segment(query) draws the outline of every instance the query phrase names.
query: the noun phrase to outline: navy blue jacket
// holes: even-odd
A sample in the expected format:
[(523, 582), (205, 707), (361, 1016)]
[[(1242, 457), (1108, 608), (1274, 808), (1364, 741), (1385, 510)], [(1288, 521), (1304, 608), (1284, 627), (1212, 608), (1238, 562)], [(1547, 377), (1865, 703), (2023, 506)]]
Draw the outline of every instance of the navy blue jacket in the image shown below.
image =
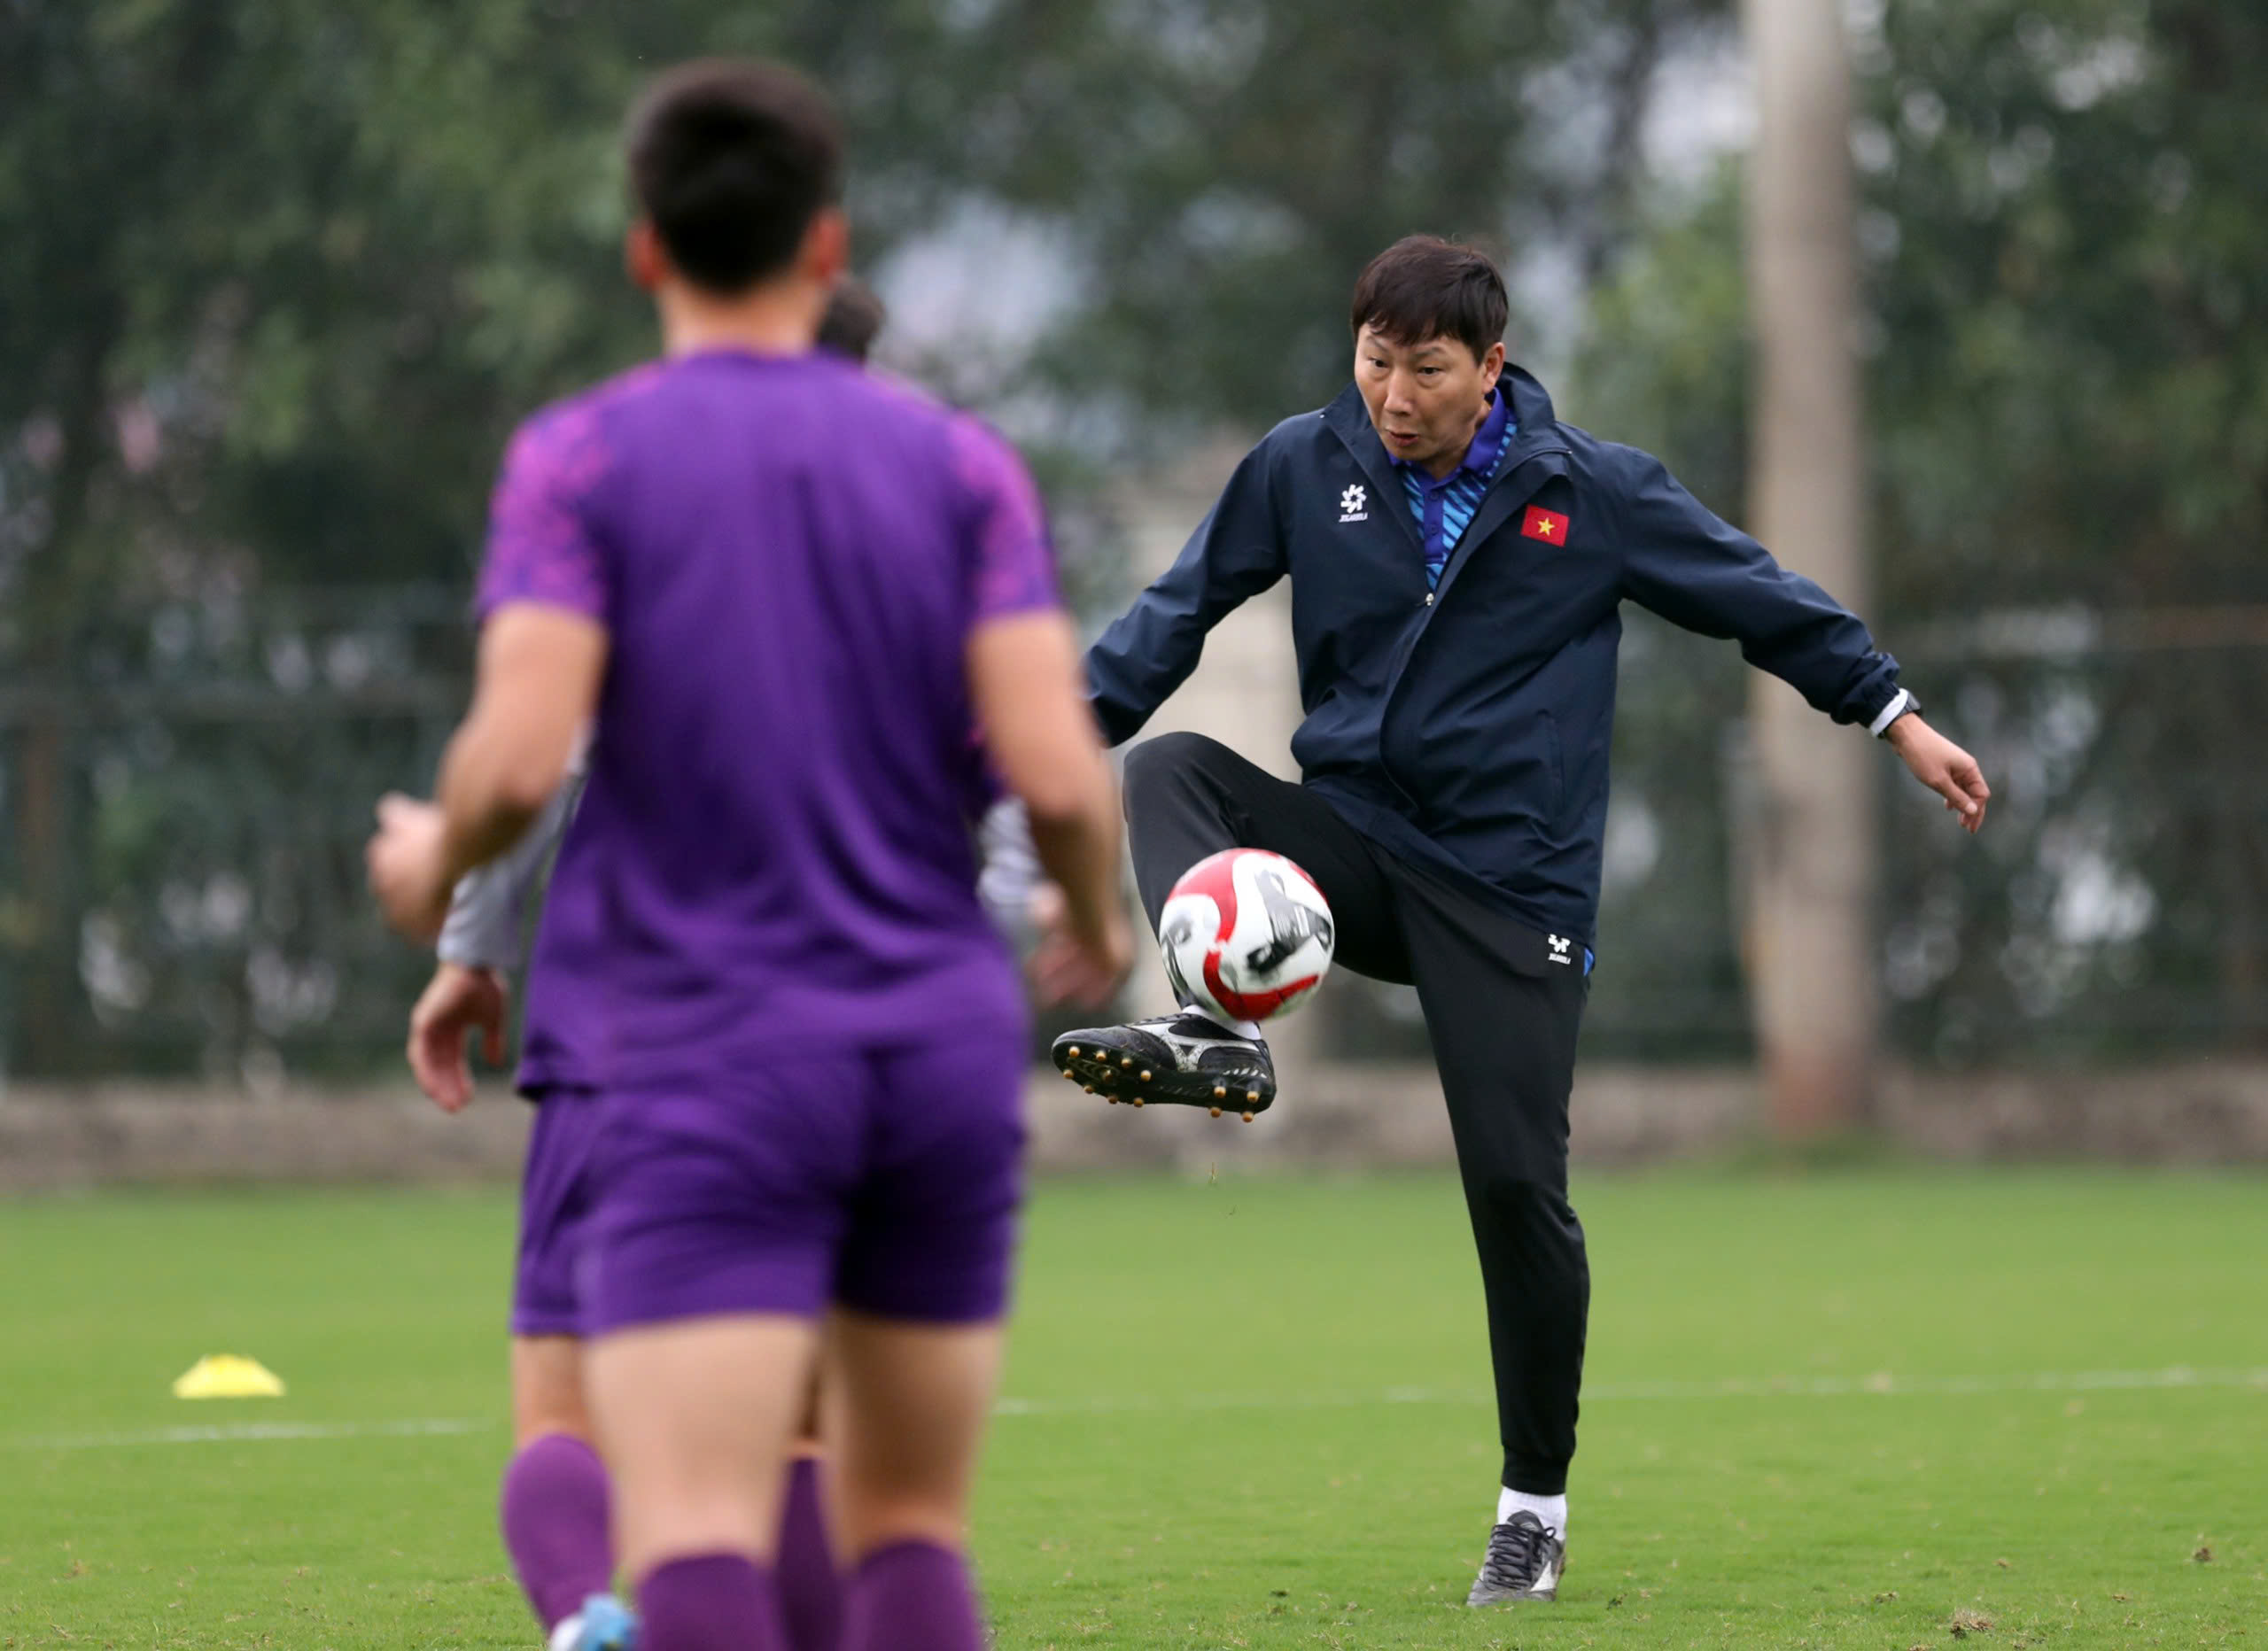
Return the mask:
[[(1748, 661), (1783, 678), (1837, 722), (1868, 725), (1897, 694), (1897, 667), (1853, 615), (1697, 502), (1654, 457), (1557, 422), (1542, 386), (1520, 368), (1507, 368), (1499, 387), (1511, 394), (1518, 433), (1432, 593), (1406, 491), (1352, 384), (1326, 408), (1284, 421), (1247, 456), (1177, 561), (1094, 645), (1085, 659), (1095, 709), (1109, 743), (1127, 740), (1197, 665), (1208, 631), (1236, 606), (1288, 576), (1304, 720), (1291, 743), (1306, 783), (1373, 841), (1452, 876), (1530, 926), (1591, 942), (1598, 898), (1621, 601), (1631, 600), (1689, 630), (1738, 640)], [(1564, 543), (1534, 537), (1531, 508), (1565, 518)]]

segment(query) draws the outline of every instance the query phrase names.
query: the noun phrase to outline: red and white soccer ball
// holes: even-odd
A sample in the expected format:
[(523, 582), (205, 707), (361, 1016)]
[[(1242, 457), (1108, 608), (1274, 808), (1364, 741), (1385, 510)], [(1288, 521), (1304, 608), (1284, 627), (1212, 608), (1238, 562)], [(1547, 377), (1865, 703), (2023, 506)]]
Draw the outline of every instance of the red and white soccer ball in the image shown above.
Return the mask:
[(1308, 1001), (1330, 969), (1336, 932), (1328, 904), (1317, 885), (1296, 864), (1283, 856), (1258, 849), (1231, 849), (1200, 860), (1177, 880), (1162, 909), (1158, 932), (1166, 971), (1182, 999), (1227, 1020), (1264, 1021), (1290, 1012)]

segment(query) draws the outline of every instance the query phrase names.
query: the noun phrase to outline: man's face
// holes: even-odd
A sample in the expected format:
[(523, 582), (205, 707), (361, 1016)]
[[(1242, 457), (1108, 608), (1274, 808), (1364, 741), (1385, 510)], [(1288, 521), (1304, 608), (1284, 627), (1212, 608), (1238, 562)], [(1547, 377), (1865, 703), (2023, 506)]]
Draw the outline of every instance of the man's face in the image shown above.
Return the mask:
[(1499, 342), (1477, 360), (1460, 339), (1441, 336), (1413, 345), (1397, 343), (1366, 324), (1356, 338), (1355, 376), (1373, 426), (1391, 457), (1424, 467), (1437, 477), (1447, 475), (1462, 460), (1487, 410), (1487, 395), (1502, 368), (1505, 351)]

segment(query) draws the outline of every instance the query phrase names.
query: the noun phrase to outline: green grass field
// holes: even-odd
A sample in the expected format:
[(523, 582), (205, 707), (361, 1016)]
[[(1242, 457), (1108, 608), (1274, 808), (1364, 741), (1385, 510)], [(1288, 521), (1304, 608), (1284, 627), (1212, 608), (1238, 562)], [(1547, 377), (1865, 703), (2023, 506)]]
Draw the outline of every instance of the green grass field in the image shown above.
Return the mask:
[[(1001, 1647), (2111, 1647), (2268, 1644), (2268, 1182), (2232, 1176), (1896, 1168), (1795, 1177), (1694, 1171), (1586, 1180), (1577, 1192), (1591, 1239), (1596, 1300), (1567, 1583), (1557, 1607), (1470, 1614), (1458, 1605), (1487, 1531), (1496, 1463), (1475, 1275), (1453, 1181), (1069, 1181), (1044, 1187), (1029, 1224), (1019, 1329), (980, 1500), (977, 1551)], [(0, 1208), (0, 1647), (535, 1647), (493, 1529), (493, 1483), (506, 1451), (500, 1327), (512, 1209), (501, 1194), (313, 1193), (43, 1200)], [(179, 1402), (167, 1386), (198, 1355), (252, 1354), (291, 1384), (284, 1399)]]

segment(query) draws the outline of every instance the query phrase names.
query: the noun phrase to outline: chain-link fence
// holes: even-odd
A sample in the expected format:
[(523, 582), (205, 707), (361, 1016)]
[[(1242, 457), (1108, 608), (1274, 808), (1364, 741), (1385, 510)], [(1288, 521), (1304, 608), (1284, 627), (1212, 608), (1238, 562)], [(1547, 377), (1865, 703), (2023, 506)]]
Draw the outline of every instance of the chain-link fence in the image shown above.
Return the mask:
[[(1890, 1049), (1921, 1065), (2062, 1064), (2268, 1046), (2268, 616), (2235, 608), (2105, 618), (2073, 611), (2008, 614), (1914, 628), (1900, 657), (1938, 722), (1979, 756), (1996, 791), (1986, 831), (1971, 840), (1884, 752), (1880, 970)], [(1632, 614), (1624, 647), (1597, 970), (1584, 1033), (1592, 1054), (1644, 1060), (1745, 1058), (1752, 1050), (1742, 981), (1737, 891), (1746, 670), (1732, 650)], [(1414, 991), (1372, 986), (1354, 993), (1335, 1025), (1337, 1050), (1350, 1056), (1418, 1056), (1425, 1047)]]
[[(423, 961), (383, 932), (363, 892), (360, 852), (374, 798), (391, 787), (423, 787), (468, 691), (469, 647), (461, 592), (418, 587), (249, 601), (221, 598), (114, 616), (69, 649), (66, 676), (0, 688), (0, 964), (6, 970), (5, 1070), (20, 1075), (200, 1074), (233, 1081), (367, 1073), (392, 1061)], [(1915, 631), (1905, 663), (1941, 721), (1984, 760), (1997, 794), (1988, 830), (1971, 841), (1902, 775), (1885, 774), (1881, 957), (1891, 1049), (1925, 1065), (2058, 1062), (2260, 1047), (2268, 1029), (2268, 646), (2246, 611), (2105, 622), (2078, 614), (2018, 615)], [(1632, 615), (1625, 645), (1600, 952), (1586, 1033), (1593, 1055), (1645, 1060), (1741, 1059), (1749, 1052), (1736, 897), (1744, 669), (1732, 649)], [(1355, 1059), (1423, 1054), (1413, 993), (1351, 982), (1339, 989), (1327, 1046)]]
[(20, 1075), (196, 1074), (260, 1082), (284, 1071), (361, 1072), (399, 1047), (405, 1007), (424, 965), (384, 932), (363, 890), (361, 855), (374, 800), (388, 787), (423, 786), (466, 698), (470, 655), (462, 593), (400, 588), (247, 603), (226, 596), (112, 616), (74, 640), (66, 675), (0, 689), (0, 932), (7, 988), (5, 1068)]

